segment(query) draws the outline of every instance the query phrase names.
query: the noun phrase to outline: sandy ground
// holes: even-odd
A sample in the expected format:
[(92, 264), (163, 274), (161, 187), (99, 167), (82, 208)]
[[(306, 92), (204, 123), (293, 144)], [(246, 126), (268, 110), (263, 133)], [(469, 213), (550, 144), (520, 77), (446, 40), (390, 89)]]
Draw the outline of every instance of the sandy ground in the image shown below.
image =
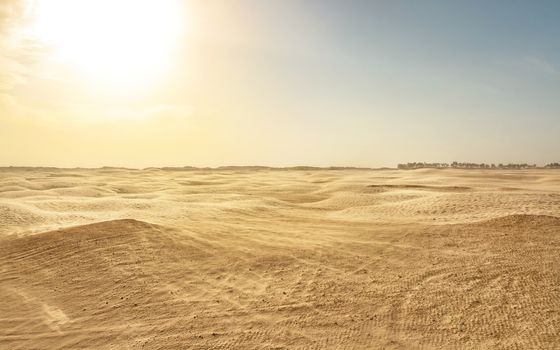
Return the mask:
[(560, 171), (548, 170), (512, 171), (454, 170), (376, 171), (354, 170), (203, 170), (184, 171), (104, 169), (92, 170), (0, 169), (0, 349), (186, 349), (326, 349), (560, 349)]

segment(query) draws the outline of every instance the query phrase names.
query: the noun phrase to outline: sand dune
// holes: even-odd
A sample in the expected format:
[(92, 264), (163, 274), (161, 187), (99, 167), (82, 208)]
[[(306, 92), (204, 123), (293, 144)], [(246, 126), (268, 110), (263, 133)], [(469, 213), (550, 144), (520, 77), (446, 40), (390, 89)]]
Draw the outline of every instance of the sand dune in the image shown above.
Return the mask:
[(332, 349), (481, 349), (554, 349), (559, 347), (560, 315), (560, 172), (539, 170), (516, 171), (442, 170), (285, 169), (233, 168), (212, 169), (7, 169), (0, 169), (0, 349), (153, 348)]

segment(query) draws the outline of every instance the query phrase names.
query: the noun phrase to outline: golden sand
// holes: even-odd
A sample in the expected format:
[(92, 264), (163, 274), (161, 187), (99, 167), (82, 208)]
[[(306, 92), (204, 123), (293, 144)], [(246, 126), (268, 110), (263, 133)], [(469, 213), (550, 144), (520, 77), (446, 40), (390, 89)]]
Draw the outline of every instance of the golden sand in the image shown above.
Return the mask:
[(372, 349), (377, 348), (400, 349), (560, 349), (560, 170), (414, 170), (290, 170), (256, 169), (167, 171), (159, 169), (135, 170), (118, 169), (72, 170), (4, 168), (0, 170), (0, 349), (219, 349)]

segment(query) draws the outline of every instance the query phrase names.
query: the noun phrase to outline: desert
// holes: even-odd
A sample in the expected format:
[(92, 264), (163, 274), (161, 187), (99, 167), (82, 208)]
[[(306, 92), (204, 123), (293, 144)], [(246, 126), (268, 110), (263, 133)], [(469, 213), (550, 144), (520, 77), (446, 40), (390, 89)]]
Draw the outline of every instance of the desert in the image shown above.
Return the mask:
[(7, 349), (376, 349), (555, 349), (560, 347), (560, 236), (560, 171), (553, 169), (504, 170), (456, 169), (381, 170), (361, 169), (282, 169), (241, 167), (217, 169), (145, 169), (103, 168), (95, 169), (5, 168), (0, 169), (0, 348)]
[(330, 0), (269, 1), (251, 0), (0, 0), (0, 350), (238, 349), (242, 350), (395, 349), (409, 350), (560, 349), (560, 1)]

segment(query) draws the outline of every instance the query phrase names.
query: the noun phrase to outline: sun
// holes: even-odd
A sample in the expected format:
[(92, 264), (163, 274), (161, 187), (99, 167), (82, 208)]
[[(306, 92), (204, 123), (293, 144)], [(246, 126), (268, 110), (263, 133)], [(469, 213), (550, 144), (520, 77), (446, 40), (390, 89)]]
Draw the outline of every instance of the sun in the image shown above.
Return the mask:
[(33, 30), (37, 38), (49, 48), (52, 59), (67, 65), (84, 75), (90, 80), (116, 86), (131, 86), (150, 81), (162, 74), (168, 67), (176, 52), (181, 36), (185, 30), (185, 14), (179, 0), (36, 0), (34, 4), (35, 22)]

